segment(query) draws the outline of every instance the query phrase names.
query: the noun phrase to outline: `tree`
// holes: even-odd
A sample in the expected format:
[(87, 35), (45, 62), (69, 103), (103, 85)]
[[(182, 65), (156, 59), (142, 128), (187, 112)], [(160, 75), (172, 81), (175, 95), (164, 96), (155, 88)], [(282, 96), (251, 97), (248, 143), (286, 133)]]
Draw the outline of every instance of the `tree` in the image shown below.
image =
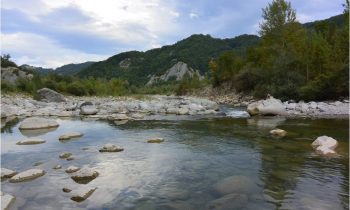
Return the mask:
[(291, 7), (291, 3), (283, 0), (273, 0), (273, 2), (268, 4), (267, 8), (262, 9), (263, 13), (262, 17), (263, 17), (264, 21), (260, 24), (260, 29), (259, 33), (262, 37), (263, 36), (279, 31), (280, 28), (286, 24), (295, 22), (296, 18), (296, 11)]

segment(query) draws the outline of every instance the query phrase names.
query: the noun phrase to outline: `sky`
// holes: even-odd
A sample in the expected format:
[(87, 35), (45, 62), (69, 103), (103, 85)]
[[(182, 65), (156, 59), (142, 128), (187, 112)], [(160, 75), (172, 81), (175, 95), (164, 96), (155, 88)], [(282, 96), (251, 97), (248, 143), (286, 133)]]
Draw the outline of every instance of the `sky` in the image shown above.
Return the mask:
[[(243, 34), (257, 34), (261, 20), (262, 8), (266, 7), (271, 0), (165, 0), (1, 0), (1, 54), (9, 53), (13, 61), (20, 65), (25, 64), (50, 68), (55, 68), (65, 64), (104, 60), (112, 55), (131, 50), (145, 51), (150, 49), (172, 44), (193, 34), (208, 34), (217, 38), (231, 38)], [(297, 10), (297, 20), (302, 23), (328, 18), (342, 13), (344, 0), (291, 0), (292, 7)]]

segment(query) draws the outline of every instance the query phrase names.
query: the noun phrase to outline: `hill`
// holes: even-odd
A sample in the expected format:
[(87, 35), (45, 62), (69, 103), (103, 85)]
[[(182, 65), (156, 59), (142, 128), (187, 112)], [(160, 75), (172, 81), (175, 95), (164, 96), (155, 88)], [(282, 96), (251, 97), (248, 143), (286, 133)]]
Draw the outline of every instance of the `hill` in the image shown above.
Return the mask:
[(20, 66), (21, 69), (33, 72), (35, 72), (41, 75), (46, 75), (54, 73), (54, 74), (67, 75), (74, 75), (83, 69), (84, 69), (90, 66), (95, 62), (88, 61), (88, 62), (81, 63), (77, 64), (67, 64), (57, 68), (56, 69), (50, 68), (37, 67), (25, 64)]

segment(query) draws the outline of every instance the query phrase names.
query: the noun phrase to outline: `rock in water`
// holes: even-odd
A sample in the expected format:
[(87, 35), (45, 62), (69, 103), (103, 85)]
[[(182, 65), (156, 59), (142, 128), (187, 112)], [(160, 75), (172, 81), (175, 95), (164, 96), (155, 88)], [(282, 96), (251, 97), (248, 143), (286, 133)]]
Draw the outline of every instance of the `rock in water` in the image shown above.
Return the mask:
[(338, 141), (330, 137), (326, 136), (319, 136), (312, 144), (312, 148), (313, 146), (316, 150), (316, 152), (325, 155), (332, 155), (337, 153), (333, 150), (338, 146)]
[(98, 110), (95, 106), (91, 106), (90, 105), (86, 106), (82, 106), (80, 109), (80, 114), (85, 115), (95, 115), (98, 111)]
[(25, 171), (24, 171), (12, 177), (9, 181), (10, 182), (14, 183), (18, 182), (22, 182), (32, 180), (44, 175), (46, 172), (44, 170), (38, 169), (30, 169)]
[(164, 142), (164, 138), (153, 138), (151, 139), (150, 139), (146, 142), (151, 143), (160, 143)]
[(48, 102), (64, 102), (66, 101), (63, 95), (60, 94), (55, 91), (48, 88), (43, 88), (37, 91), (37, 97), (39, 101)]
[(61, 165), (57, 165), (52, 168), (56, 170), (57, 169), (61, 169), (63, 167)]
[(252, 116), (260, 114), (261, 115), (285, 115), (286, 113), (286, 108), (284, 104), (281, 101), (270, 96), (268, 99), (264, 100), (262, 100), (249, 104), (247, 108), (247, 112)]
[(217, 192), (222, 195), (224, 195), (234, 193), (249, 193), (253, 189), (254, 185), (252, 181), (248, 178), (244, 176), (233, 176), (225, 178), (224, 179), (216, 183), (213, 187), (215, 190)]
[(85, 200), (90, 196), (92, 195), (92, 193), (98, 188), (88, 188), (84, 187), (84, 188), (77, 189), (72, 191), (71, 193), (72, 195), (71, 200), (78, 202), (81, 202)]
[(62, 190), (63, 192), (68, 193), (72, 191), (71, 189), (67, 188), (64, 187)]
[(9, 194), (6, 194), (1, 192), (0, 194), (1, 202), (1, 210), (8, 210), (11, 204), (15, 201), (15, 197)]
[(19, 127), (19, 129), (26, 130), (37, 129), (50, 128), (54, 128), (59, 126), (59, 125), (55, 120), (43, 118), (35, 117), (31, 117), (23, 120)]
[(83, 136), (83, 134), (78, 132), (69, 132), (67, 133), (66, 133), (60, 136), (59, 139), (60, 140), (68, 140), (72, 138), (77, 138)]
[(98, 177), (99, 173), (96, 171), (92, 169), (87, 168), (83, 168), (73, 175), (71, 177), (74, 181), (80, 184), (86, 184), (88, 183), (97, 177)]
[(248, 199), (247, 195), (243, 194), (229, 194), (227, 195), (222, 197), (218, 199), (211, 201), (208, 205), (208, 209), (219, 210), (236, 210), (243, 209), (246, 204), (248, 203)]
[(274, 129), (270, 131), (270, 134), (276, 136), (282, 137), (286, 136), (287, 132), (285, 130), (279, 129)]
[(62, 152), (59, 156), (59, 158), (64, 159), (69, 158), (72, 154), (73, 153), (65, 152), (63, 154)]
[(64, 171), (67, 173), (73, 173), (80, 170), (80, 168), (75, 166), (70, 166)]
[(17, 174), (17, 172), (9, 169), (3, 168), (1, 168), (1, 179), (6, 178), (10, 178)]
[(23, 140), (16, 143), (18, 145), (27, 145), (40, 144), (44, 143), (47, 141), (40, 139), (25, 139), (27, 140)]
[(115, 145), (111, 144), (106, 144), (98, 151), (101, 152), (119, 152), (124, 150), (124, 149)]

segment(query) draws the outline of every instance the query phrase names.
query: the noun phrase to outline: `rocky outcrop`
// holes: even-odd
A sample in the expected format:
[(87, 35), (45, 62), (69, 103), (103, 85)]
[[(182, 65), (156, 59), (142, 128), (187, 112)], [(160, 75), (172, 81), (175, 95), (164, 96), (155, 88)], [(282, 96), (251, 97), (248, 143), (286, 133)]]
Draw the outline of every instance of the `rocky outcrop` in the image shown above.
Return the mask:
[(163, 75), (159, 76), (154, 75), (150, 77), (150, 80), (146, 83), (147, 86), (155, 84), (159, 82), (163, 82), (168, 81), (173, 79), (174, 80), (179, 81), (183, 79), (187, 76), (191, 78), (195, 76), (198, 76), (199, 80), (203, 78), (200, 74), (198, 70), (195, 70), (188, 66), (186, 63), (182, 62), (178, 62), (169, 69)]
[(11, 179), (8, 181), (13, 183), (20, 182), (29, 181), (37, 178), (43, 176), (46, 172), (44, 170), (38, 169), (30, 169), (19, 173), (11, 178)]
[(107, 143), (109, 144), (105, 144), (100, 150), (99, 148), (99, 152), (120, 152), (124, 150), (124, 149), (120, 147), (113, 144)]
[(44, 88), (37, 90), (36, 96), (39, 101), (48, 102), (65, 102), (66, 100), (63, 95), (55, 91), (48, 88)]
[(20, 79), (24, 79), (31, 80), (33, 77), (33, 75), (27, 72), (21, 70), (16, 67), (9, 67), (5, 68), (1, 67), (1, 78), (2, 82), (6, 82), (13, 85)]
[(19, 127), (19, 129), (25, 130), (38, 129), (51, 128), (58, 127), (59, 125), (55, 120), (43, 118), (35, 117), (31, 117), (29, 118), (25, 118), (27, 119), (23, 120)]
[(324, 155), (333, 155), (337, 153), (333, 150), (338, 146), (338, 144), (337, 140), (333, 139), (332, 137), (324, 136), (320, 136), (312, 143), (312, 147), (314, 147), (317, 153)]
[(20, 145), (28, 145), (41, 144), (47, 142), (44, 140), (40, 139), (36, 139), (32, 138), (34, 139), (27, 139), (20, 141), (15, 144)]
[(286, 115), (286, 108), (282, 102), (281, 101), (281, 100), (276, 99), (271, 96), (266, 99), (267, 100), (262, 100), (249, 104), (247, 108), (247, 112), (252, 116), (257, 115)]

